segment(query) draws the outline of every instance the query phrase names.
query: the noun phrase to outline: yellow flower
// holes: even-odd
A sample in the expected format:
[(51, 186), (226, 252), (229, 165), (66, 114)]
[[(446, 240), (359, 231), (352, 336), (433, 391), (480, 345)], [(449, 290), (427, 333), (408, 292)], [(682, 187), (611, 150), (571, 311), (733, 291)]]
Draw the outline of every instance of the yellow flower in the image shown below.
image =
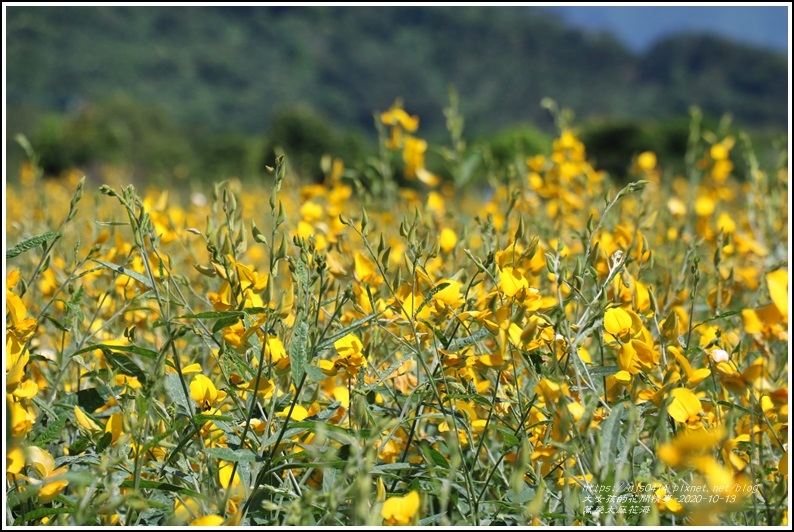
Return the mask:
[(194, 377), (190, 385), (190, 390), (191, 396), (198, 404), (202, 411), (208, 410), (218, 402), (222, 401), (226, 397), (226, 393), (218, 390), (210, 379), (200, 373)]
[(384, 503), (382, 509), (383, 524), (390, 526), (404, 526), (416, 521), (417, 516), (420, 506), (420, 497), (417, 491), (413, 490), (403, 497), (397, 496), (387, 499)]
[(656, 166), (657, 162), (657, 158), (655, 153), (651, 151), (647, 151), (640, 154), (637, 159), (637, 165), (641, 171), (649, 171), (653, 170)]
[(448, 305), (453, 308), (462, 303), (462, 298), (460, 294), (461, 284), (457, 281), (446, 279), (442, 279), (437, 284), (447, 283), (447, 286), (437, 292), (433, 296), (434, 300)]
[(200, 503), (195, 499), (191, 497), (183, 497), (182, 499), (177, 498), (174, 503), (174, 519), (178, 522), (183, 524), (198, 514), (201, 508)]
[(604, 327), (606, 331), (616, 339), (622, 342), (628, 342), (630, 338), (636, 335), (642, 328), (642, 323), (637, 315), (632, 311), (628, 311), (618, 307), (607, 309), (604, 316)]
[(363, 345), (360, 339), (355, 334), (347, 334), (347, 335), (334, 342), (334, 346), (340, 356), (347, 357), (361, 353)]
[(275, 389), (275, 385), (272, 381), (262, 377), (259, 378), (258, 388), (256, 387), (257, 383), (257, 377), (252, 377), (250, 381), (239, 386), (239, 388), (256, 393), (265, 399), (269, 399)]
[(521, 270), (510, 267), (502, 268), (499, 283), (499, 289), (508, 297), (514, 297), (520, 290), (529, 288), (529, 281), (523, 274)]
[(75, 405), (74, 410), (75, 417), (78, 424), (85, 429), (92, 432), (99, 432), (103, 429), (87, 415), (79, 406)]
[(671, 214), (676, 217), (679, 218), (687, 214), (687, 206), (680, 198), (676, 197), (671, 197), (667, 203), (667, 207)]
[[(199, 373), (203, 371), (201, 365), (197, 363), (193, 363), (186, 366), (182, 367), (182, 374)], [(173, 373), (177, 373), (176, 369), (166, 364), (166, 371)]]
[(435, 187), (440, 183), (441, 179), (440, 177), (423, 167), (416, 168), (416, 177), (422, 182), (427, 185), (431, 187)]
[(27, 377), (24, 372), (25, 368), (29, 361), (29, 354), (25, 351), (24, 353), (15, 349), (11, 349), (9, 344), (14, 344), (7, 337), (7, 343), (6, 366), (7, 370), (6, 381), (6, 392), (14, 395), (15, 397), (25, 399), (32, 399), (38, 392), (38, 385)]
[(451, 252), (454, 248), (458, 241), (457, 236), (453, 230), (448, 228), (444, 228), (441, 232), (440, 237), (440, 246), (441, 250), (445, 253)]
[(652, 483), (652, 487), (656, 488), (654, 492), (656, 499), (657, 508), (661, 511), (669, 511), (677, 514), (683, 511), (684, 509), (680, 502), (668, 494), (666, 487), (661, 483), (655, 482)]
[(686, 375), (688, 385), (694, 386), (702, 381), (710, 375), (711, 373), (710, 369), (706, 368), (701, 368), (694, 370), (689, 363), (689, 362), (683, 355), (678, 347), (674, 346), (669, 346), (667, 349), (668, 352), (673, 354)]
[(403, 160), (405, 164), (405, 171), (406, 177), (411, 178), (416, 177), (418, 168), (424, 168), (424, 155), (427, 149), (427, 142), (422, 139), (408, 135), (405, 140), (405, 144), (403, 152)]
[(336, 367), (345, 367), (350, 375), (354, 374), (358, 372), (360, 367), (367, 365), (366, 359), (363, 354), (363, 345), (360, 339), (355, 334), (349, 334), (333, 343), (335, 348), (340, 357), (335, 363)]
[(224, 523), (224, 518), (216, 514), (213, 514), (201, 517), (194, 520), (189, 523), (189, 526), (208, 526), (217, 527)]
[[(292, 412), (289, 418), (295, 421), (301, 421), (308, 417), (308, 412), (306, 408), (301, 405), (296, 405), (292, 408)], [(276, 414), (279, 417), (286, 417), (290, 412), (291, 407), (288, 405), (280, 412)]]
[(710, 196), (702, 195), (697, 198), (695, 205), (695, 210), (698, 216), (702, 217), (706, 217), (711, 215), (714, 211), (716, 206), (714, 200)]
[(784, 320), (787, 321), (788, 317), (788, 303), (789, 299), (788, 286), (788, 271), (781, 269), (770, 273), (765, 276), (769, 292), (773, 303)]
[(25, 462), (24, 449), (19, 445), (10, 445), (6, 453), (6, 468), (8, 474), (19, 474), (24, 466)]
[(724, 429), (718, 428), (714, 431), (683, 431), (678, 434), (674, 440), (669, 443), (660, 445), (657, 451), (657, 456), (670, 467), (687, 467), (691, 462), (692, 458), (705, 454), (710, 454), (717, 445), (725, 436)]
[(685, 388), (674, 388), (670, 394), (674, 398), (668, 409), (669, 415), (679, 422), (685, 424), (690, 428), (700, 428), (701, 419), (700, 414), (702, 409), (700, 401), (693, 392)]
[(740, 373), (735, 363), (730, 360), (726, 362), (720, 362), (716, 364), (717, 373), (725, 386), (733, 390), (746, 390), (753, 382), (762, 377), (766, 367), (766, 363), (764, 357), (758, 357)]
[(230, 486), (235, 489), (242, 486), (242, 482), (239, 475), (239, 467), (234, 475), (234, 479), (232, 479), (232, 472), (234, 469), (234, 463), (221, 460), (218, 465), (219, 479), (221, 486), (225, 489), (229, 489)]
[(35, 446), (30, 446), (25, 450), (27, 464), (33, 467), (40, 479), (26, 478), (31, 484), (40, 486), (39, 497), (41, 503), (46, 504), (50, 502), (67, 487), (68, 481), (58, 477), (62, 474), (67, 472), (68, 468), (66, 466), (56, 469), (54, 460), (50, 453)]
[[(7, 401), (8, 415), (10, 419), (11, 431), (11, 435), (14, 437), (20, 437), (25, 435), (31, 430), (36, 418), (34, 414), (18, 402), (10, 400), (11, 401)], [(7, 398), (12, 396), (7, 395)]]
[(266, 353), (272, 363), (276, 363), (288, 357), (284, 345), (278, 337), (273, 336), (269, 336), (266, 345)]
[(381, 113), (381, 120), (383, 124), (391, 126), (399, 126), (408, 131), (414, 131), (418, 128), (419, 122), (419, 117), (410, 115), (402, 109), (402, 104), (398, 101), (393, 104), (391, 108), (385, 112)]
[(412, 320), (414, 317), (418, 320), (426, 320), (430, 318), (431, 314), (430, 308), (424, 304), (424, 297), (420, 294), (415, 295), (409, 291), (402, 301), (401, 300), (403, 311), (402, 316), (408, 320)]
[(354, 261), (355, 277), (358, 281), (366, 283), (372, 283), (376, 281), (377, 277), (376, 270), (376, 266), (374, 262), (365, 256), (358, 252), (354, 253)]
[(110, 433), (112, 437), (112, 443), (115, 444), (123, 433), (123, 417), (121, 413), (116, 413), (111, 415), (107, 422), (105, 430), (106, 433)]

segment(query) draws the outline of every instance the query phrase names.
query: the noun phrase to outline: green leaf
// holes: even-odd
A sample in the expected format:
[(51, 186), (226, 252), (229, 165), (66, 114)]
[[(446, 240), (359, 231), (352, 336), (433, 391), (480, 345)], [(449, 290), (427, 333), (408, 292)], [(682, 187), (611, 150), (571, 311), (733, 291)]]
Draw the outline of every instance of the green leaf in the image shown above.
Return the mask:
[(426, 443), (422, 443), (421, 446), (422, 450), (427, 454), (431, 462), (435, 465), (443, 468), (448, 470), (450, 466), (447, 460), (443, 455), (443, 454)]
[(26, 513), (16, 519), (13, 523), (14, 526), (18, 526), (22, 524), (30, 524), (30, 522), (49, 516), (63, 514), (70, 514), (74, 512), (74, 509), (61, 507), (59, 508), (40, 508)]
[(150, 280), (143, 275), (129, 268), (109, 262), (97, 259), (92, 259), (96, 262), (107, 268), (112, 270), (120, 274), (125, 275), (139, 282), (150, 289), (154, 288)]
[(62, 332), (68, 332), (71, 330), (65, 326), (60, 322), (56, 319), (49, 315), (45, 315), (41, 318), (48, 321), (53, 324), (56, 328)]
[(69, 448), (70, 455), (78, 455), (86, 451), (91, 444), (91, 440), (87, 437), (83, 437), (74, 442)]
[(166, 393), (171, 400), (179, 407), (181, 408), (181, 413), (185, 415), (190, 416), (192, 412), (191, 406), (188, 399), (185, 395), (180, 378), (176, 373), (166, 372), (164, 379), (164, 385)]
[(361, 326), (378, 317), (382, 312), (377, 313), (374, 313), (351, 323), (331, 336), (324, 339), (318, 347), (318, 352), (331, 347), (335, 341), (347, 335), (356, 331)]
[(222, 329), (233, 325), (239, 321), (241, 317), (240, 315), (232, 315), (234, 316), (229, 316), (218, 319), (212, 328), (212, 333), (214, 334)]
[(130, 356), (121, 354), (116, 354), (110, 351), (102, 349), (105, 357), (105, 358), (112, 367), (118, 372), (131, 377), (136, 377), (144, 385), (147, 381), (147, 377), (143, 370)]
[(209, 421), (217, 421), (234, 422), (235, 418), (231, 416), (215, 415), (198, 414), (193, 417), (197, 424), (201, 425)]
[(68, 419), (68, 414), (63, 414), (55, 420), (47, 424), (46, 428), (37, 438), (34, 443), (37, 446), (43, 446), (50, 442), (54, 441), (58, 438)]
[[(93, 465), (98, 466), (101, 464), (101, 460), (99, 456), (92, 454), (83, 454), (85, 455), (71, 456), (63, 456), (55, 459), (55, 468), (59, 468), (63, 466), (71, 466), (76, 464)], [(90, 441), (87, 438), (86, 441)], [(70, 451), (71, 453), (71, 446)]]
[[(302, 433), (307, 432), (306, 427), (293, 426), (295, 427), (287, 429), (284, 434), (281, 441), (285, 440)], [(278, 432), (271, 436), (263, 443), (261, 448), (264, 450), (277, 442), (279, 434)]]
[(440, 521), (444, 518), (448, 518), (448, 514), (445, 510), (444, 512), (427, 517), (419, 520), (419, 526), (422, 527), (428, 526)]
[(57, 232), (51, 231), (46, 232), (29, 238), (24, 240), (12, 248), (6, 251), (6, 260), (13, 258), (43, 243), (56, 238), (59, 236)]
[(340, 473), (338, 469), (328, 469), (330, 470), (323, 471), (322, 492), (325, 493), (332, 493)]
[(621, 403), (613, 407), (609, 417), (601, 425), (600, 460), (602, 475), (601, 481), (605, 481), (607, 475), (613, 468), (612, 466), (617, 458), (617, 446), (621, 431), (621, 422), (626, 412), (624, 404)]
[(486, 398), (478, 394), (469, 394), (451, 393), (446, 396), (453, 399), (459, 399), (472, 401), (485, 408), (489, 409), (491, 405), (490, 401)]
[(523, 505), (535, 497), (535, 490), (523, 486), (517, 493), (516, 490), (512, 488), (507, 491), (506, 496), (507, 500), (515, 504)]
[(109, 432), (105, 432), (99, 440), (96, 445), (96, 454), (101, 454), (112, 442), (112, 434)]
[[(197, 492), (184, 487), (179, 486), (167, 483), (148, 480), (138, 480), (138, 489), (148, 489), (164, 491), (177, 493), (193, 497), (197, 497), (201, 499), (206, 499), (206, 497)], [(135, 480), (128, 479), (121, 483), (119, 487), (122, 488), (135, 488)]]
[(738, 404), (737, 404), (722, 400), (717, 401), (717, 403), (723, 406), (730, 408), (734, 408), (742, 411), (753, 416), (760, 416), (760, 414), (744, 407)]
[(236, 317), (238, 318), (243, 316), (246, 314), (244, 312), (236, 310), (228, 310), (226, 311), (213, 311), (203, 312), (195, 314), (187, 314), (179, 316), (175, 319), (208, 319), (223, 318)]
[(693, 330), (701, 326), (710, 322), (730, 317), (740, 314), (742, 310), (731, 310), (712, 317), (700, 322), (693, 326)]
[[(109, 396), (107, 393), (103, 394), (100, 393), (98, 388), (88, 388), (77, 392), (77, 404), (86, 412), (90, 414), (105, 405)], [(109, 389), (105, 388), (105, 392)]]
[(341, 403), (340, 401), (335, 400), (324, 409), (316, 414), (315, 416), (317, 420), (322, 421), (329, 419), (335, 415)]
[(379, 371), (379, 376), (382, 377), (380, 381), (373, 382), (367, 385), (362, 387), (362, 391), (365, 393), (376, 388), (381, 386), (385, 380), (387, 380), (389, 376), (406, 363), (406, 360), (402, 359), (401, 360), (397, 360), (388, 368), (384, 371)]
[[(54, 500), (70, 508), (75, 508), (77, 507), (77, 503), (68, 497), (65, 496), (61, 494), (57, 496), (56, 496)], [(56, 468), (58, 467), (60, 466), (56, 466)]]
[(230, 462), (252, 462), (256, 461), (256, 455), (251, 451), (247, 449), (241, 449), (235, 450), (227, 448), (222, 448), (218, 447), (216, 448), (210, 448), (204, 449), (204, 453), (209, 457)]
[(410, 469), (414, 469), (417, 467), (415, 465), (405, 462), (399, 462), (397, 463), (383, 464), (375, 466), (371, 469), (372, 474), (393, 474), (393, 472), (403, 470)]
[(123, 352), (132, 354), (136, 354), (145, 358), (156, 360), (159, 356), (157, 352), (152, 350), (133, 345), (128, 346), (120, 345), (98, 344), (94, 344), (76, 351), (70, 355), (72, 357), (80, 354), (98, 349)]
[(591, 376), (604, 377), (610, 376), (615, 374), (621, 370), (618, 366), (601, 366), (599, 367), (589, 368), (589, 372)]
[(308, 358), (307, 348), (308, 340), (308, 331), (309, 327), (303, 316), (299, 315), (297, 324), (295, 325), (293, 337), (289, 347), (290, 366), (293, 380), (296, 385), (301, 382), (305, 372), (305, 368)]
[(42, 355), (32, 354), (29, 358), (30, 363), (31, 362), (38, 362), (46, 364), (52, 364), (57, 366), (57, 362), (46, 357)]
[(466, 347), (472, 345), (478, 341), (492, 335), (486, 328), (483, 328), (478, 330), (468, 337), (455, 339), (449, 345), (446, 350), (453, 352), (459, 351)]
[(501, 433), (503, 437), (503, 450), (509, 449), (519, 444), (520, 441), (513, 431), (503, 426), (497, 426), (497, 431)]
[(307, 378), (308, 378), (310, 382), (319, 382), (325, 379), (326, 376), (319, 367), (315, 366), (311, 364), (306, 364), (304, 368), (307, 374)]

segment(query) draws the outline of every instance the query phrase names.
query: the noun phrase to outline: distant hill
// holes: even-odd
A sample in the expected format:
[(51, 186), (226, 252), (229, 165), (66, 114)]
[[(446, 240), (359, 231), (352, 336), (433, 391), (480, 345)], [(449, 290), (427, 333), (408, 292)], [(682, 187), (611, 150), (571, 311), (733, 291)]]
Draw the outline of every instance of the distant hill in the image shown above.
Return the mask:
[(645, 52), (661, 39), (684, 33), (705, 33), (733, 40), (745, 44), (765, 48), (776, 52), (787, 53), (789, 46), (787, 6), (748, 6), (726, 5), (702, 6), (560, 6), (542, 8), (560, 15), (567, 22), (576, 27), (592, 31), (609, 31), (635, 52)]
[[(549, 11), (517, 8), (455, 7), (7, 7), (7, 104), (66, 112), (120, 91), (139, 101), (160, 106), (181, 123), (203, 130), (262, 133), (279, 110), (305, 103), (337, 125), (371, 132), (374, 111), (384, 110), (399, 96), (409, 111), (422, 117), (422, 134), (442, 136), (448, 85), (457, 87), (469, 133), (486, 134), (518, 122), (531, 121), (549, 130), (551, 122), (538, 103), (546, 95), (575, 110), (578, 117), (609, 116), (656, 118), (684, 112), (689, 104), (698, 104), (715, 116), (731, 110), (739, 124), (787, 128), (787, 56), (713, 37), (685, 36), (667, 38), (642, 54), (632, 52), (614, 36), (577, 30)], [(26, 125), (8, 122), (10, 135)]]

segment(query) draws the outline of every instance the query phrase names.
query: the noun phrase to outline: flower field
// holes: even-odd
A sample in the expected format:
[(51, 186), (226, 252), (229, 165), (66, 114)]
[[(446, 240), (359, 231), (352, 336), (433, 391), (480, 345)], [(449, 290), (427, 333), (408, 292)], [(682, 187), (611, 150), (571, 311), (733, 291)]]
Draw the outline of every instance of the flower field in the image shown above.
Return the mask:
[[(592, 165), (574, 129), (561, 118), (551, 154), (528, 157), (509, 168), (477, 166), (482, 185), (471, 183), (470, 153), (451, 119), (452, 145), (437, 148), (419, 137), (419, 119), (396, 105), (380, 115), (381, 153), (362, 175), (337, 158), (324, 160), (322, 184), (303, 183), (288, 171), (289, 159), (278, 158), (261, 184), (226, 179), (200, 193), (135, 188), (108, 174), (106, 186), (90, 185), (77, 173), (45, 180), (31, 163), (6, 195), (6, 524), (25, 525), (720, 525), (786, 525), (789, 499), (788, 462), (788, 154), (769, 167), (759, 167), (748, 138), (701, 129), (694, 115), (684, 175), (671, 175), (651, 151), (626, 162), (632, 181), (621, 185)], [(446, 166), (436, 169), (431, 152)]]

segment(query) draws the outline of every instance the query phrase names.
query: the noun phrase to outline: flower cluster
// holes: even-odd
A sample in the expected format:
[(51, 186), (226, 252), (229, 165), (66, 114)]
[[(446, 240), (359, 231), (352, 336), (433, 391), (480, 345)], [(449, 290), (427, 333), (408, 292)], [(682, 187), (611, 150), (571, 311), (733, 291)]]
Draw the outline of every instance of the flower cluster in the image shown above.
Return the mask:
[[(738, 179), (733, 161), (740, 146), (732, 136), (702, 135), (688, 177), (664, 174), (653, 151), (637, 154), (632, 171), (640, 179), (622, 187), (594, 167), (574, 129), (563, 128), (548, 154), (531, 154), (519, 169), (484, 169), (506, 175), (489, 190), (457, 190), (426, 168), (427, 142), (415, 136), (420, 122), (397, 103), (379, 117), (388, 130), (381, 167), (394, 163), (390, 150), (401, 153), (403, 175), (418, 188), (383, 187), (388, 199), (366, 192), (373, 179), (331, 159), (324, 183), (302, 185), (277, 159), (268, 191), (233, 179), (181, 202), (178, 193), (102, 186), (94, 212), (78, 211), (84, 185), (72, 175), (39, 183), (33, 177), (8, 190), (8, 241), (6, 287), (7, 498), (15, 524), (127, 525), (542, 524), (756, 524), (781, 525), (787, 521), (788, 338), (787, 191), (779, 170)], [(651, 509), (618, 493), (595, 512), (586, 500), (596, 484), (654, 488)], [(667, 486), (705, 485), (706, 499), (685, 498)], [(762, 500), (767, 512), (753, 514), (753, 496)], [(58, 199), (75, 186), (78, 192), (66, 206)]]

